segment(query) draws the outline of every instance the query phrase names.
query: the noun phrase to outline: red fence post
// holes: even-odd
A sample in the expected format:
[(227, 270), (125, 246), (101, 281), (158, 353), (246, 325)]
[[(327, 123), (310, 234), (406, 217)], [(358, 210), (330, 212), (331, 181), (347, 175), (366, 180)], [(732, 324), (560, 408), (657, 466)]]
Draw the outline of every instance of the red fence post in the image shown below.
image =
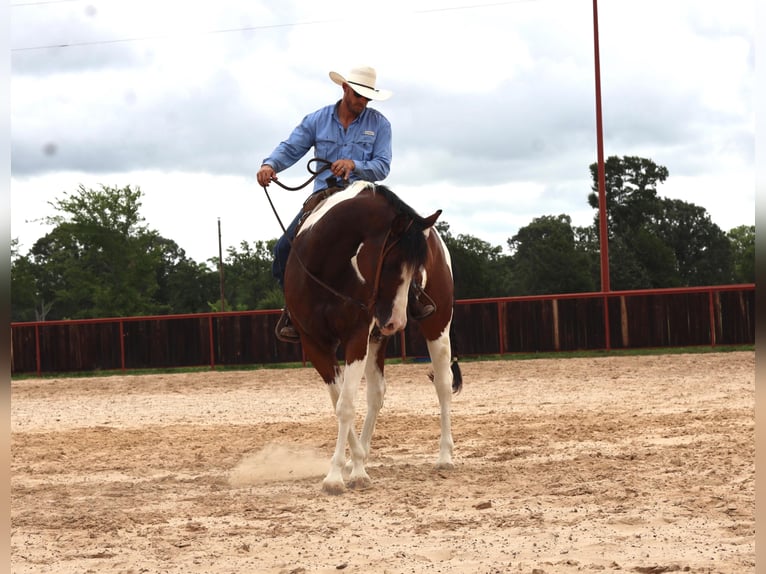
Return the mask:
[(710, 325), (710, 332), (711, 346), (715, 347), (716, 343), (716, 333), (715, 310), (713, 290), (711, 289), (708, 293), (709, 303)]
[(605, 344), (605, 348), (607, 351), (611, 350), (611, 337), (609, 319), (608, 294), (604, 292), (603, 299), (604, 324)]
[(209, 333), (210, 364), (211, 368), (213, 371), (215, 368), (215, 352), (213, 332), (213, 324), (212, 315), (209, 315), (208, 319)]
[(499, 352), (501, 355), (505, 353), (505, 322), (504, 320), (505, 302), (497, 301), (498, 332)]
[(120, 319), (119, 324), (120, 348), (121, 368), (122, 372), (126, 370), (125, 352), (124, 336), (125, 338), (124, 331), (124, 321)]
[(36, 370), (38, 377), (41, 376), (41, 354), (40, 345), (39, 328), (39, 324), (35, 324), (35, 343), (36, 365)]

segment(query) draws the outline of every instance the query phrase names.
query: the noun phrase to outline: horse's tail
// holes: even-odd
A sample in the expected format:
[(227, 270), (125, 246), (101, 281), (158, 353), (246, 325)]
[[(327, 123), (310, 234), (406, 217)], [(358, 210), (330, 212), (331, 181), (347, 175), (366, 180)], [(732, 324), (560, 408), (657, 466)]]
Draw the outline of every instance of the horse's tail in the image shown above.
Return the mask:
[[(458, 359), (457, 355), (453, 355), (450, 366), (453, 376), (452, 390), (455, 395), (461, 392), (463, 383), (461, 370), (458, 363)], [(455, 300), (453, 298), (453, 316), (450, 324), (449, 339), (450, 337), (451, 346), (454, 346), (456, 341), (455, 333), (454, 312), (454, 304)]]
[(453, 376), (452, 389), (454, 394), (458, 394), (462, 389), (463, 382), (462, 378), (462, 374), (459, 366), (457, 357), (453, 357), (450, 365)]

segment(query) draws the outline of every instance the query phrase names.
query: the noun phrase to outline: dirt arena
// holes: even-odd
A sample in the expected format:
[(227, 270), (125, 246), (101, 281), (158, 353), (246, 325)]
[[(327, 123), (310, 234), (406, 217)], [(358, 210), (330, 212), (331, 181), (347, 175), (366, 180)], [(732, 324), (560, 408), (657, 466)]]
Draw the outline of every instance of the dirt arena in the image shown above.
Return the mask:
[(465, 389), (452, 400), (456, 466), (451, 472), (435, 470), (439, 431), (437, 401), (424, 364), (387, 366), (388, 394), (375, 434), (368, 470), (373, 482), (372, 488), (329, 497), (320, 490), (337, 433), (328, 395), (312, 369), (301, 369), (14, 381), (12, 385), (11, 544), (13, 574), (266, 573), (486, 573), (565, 574), (577, 572), (682, 572), (740, 574), (755, 571), (754, 352), (628, 357), (549, 359), (462, 363)]

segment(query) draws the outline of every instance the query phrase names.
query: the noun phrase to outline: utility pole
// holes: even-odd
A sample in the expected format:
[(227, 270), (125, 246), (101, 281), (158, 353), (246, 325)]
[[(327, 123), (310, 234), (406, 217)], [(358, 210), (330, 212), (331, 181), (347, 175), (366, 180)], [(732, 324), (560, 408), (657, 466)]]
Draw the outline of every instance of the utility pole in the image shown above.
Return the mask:
[(609, 299), (607, 294), (610, 290), (610, 278), (608, 248), (608, 238), (606, 206), (605, 173), (603, 143), (603, 133), (601, 99), (599, 41), (597, 0), (593, 0), (594, 45), (595, 83), (596, 113), (597, 143), (599, 218), (601, 287), (603, 309), (605, 346), (607, 350), (611, 350), (611, 340), (609, 314)]
[(599, 205), (599, 218), (601, 269), (601, 292), (610, 292), (610, 280), (608, 250), (608, 237), (606, 207), (605, 174), (603, 140), (603, 133), (600, 78), (600, 61), (598, 23), (597, 0), (593, 0), (595, 71), (596, 122), (597, 134), (598, 189)]

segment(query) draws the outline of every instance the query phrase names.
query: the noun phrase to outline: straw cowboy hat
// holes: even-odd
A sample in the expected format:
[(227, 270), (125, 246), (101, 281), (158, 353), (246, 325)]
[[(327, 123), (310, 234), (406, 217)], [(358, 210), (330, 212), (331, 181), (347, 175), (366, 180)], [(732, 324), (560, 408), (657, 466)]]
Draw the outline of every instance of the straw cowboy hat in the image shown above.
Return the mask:
[(334, 71), (330, 71), (329, 75), (333, 82), (339, 85), (346, 83), (357, 93), (367, 98), (380, 101), (385, 100), (391, 97), (392, 91), (376, 89), (376, 72), (374, 68), (367, 66), (359, 66), (350, 70), (349, 74), (345, 77)]

